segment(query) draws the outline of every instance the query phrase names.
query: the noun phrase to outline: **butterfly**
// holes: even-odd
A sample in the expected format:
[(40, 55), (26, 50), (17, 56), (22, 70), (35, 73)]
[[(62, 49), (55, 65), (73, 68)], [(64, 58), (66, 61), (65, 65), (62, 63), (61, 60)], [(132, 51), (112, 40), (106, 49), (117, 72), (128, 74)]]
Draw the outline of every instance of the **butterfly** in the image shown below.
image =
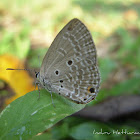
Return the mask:
[(40, 72), (38, 72), (36, 76), (38, 81), (37, 82), (39, 85), (47, 90), (51, 93), (53, 92), (60, 95), (65, 97), (77, 103), (78, 104), (86, 104), (94, 99), (99, 91), (100, 83), (100, 73), (97, 64), (97, 54), (95, 46), (91, 35), (89, 31), (85, 25), (78, 19), (74, 18), (60, 31), (52, 43), (45, 56), (42, 63), (40, 70)]

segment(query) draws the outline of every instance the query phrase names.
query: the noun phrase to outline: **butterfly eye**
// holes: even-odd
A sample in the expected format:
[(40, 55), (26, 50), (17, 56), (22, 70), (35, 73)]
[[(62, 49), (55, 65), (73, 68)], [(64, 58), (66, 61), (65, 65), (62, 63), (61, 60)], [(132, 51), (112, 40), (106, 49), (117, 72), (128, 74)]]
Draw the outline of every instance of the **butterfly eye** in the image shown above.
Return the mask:
[(39, 72), (38, 71), (35, 75), (37, 79), (39, 75)]

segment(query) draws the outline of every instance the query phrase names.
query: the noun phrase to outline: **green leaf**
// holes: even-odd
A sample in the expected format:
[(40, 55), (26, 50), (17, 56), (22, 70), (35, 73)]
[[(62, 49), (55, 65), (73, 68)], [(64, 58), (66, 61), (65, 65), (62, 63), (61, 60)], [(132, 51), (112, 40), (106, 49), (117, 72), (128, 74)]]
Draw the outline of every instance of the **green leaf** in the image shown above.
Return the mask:
[(27, 139), (31, 138), (41, 132), (51, 127), (59, 121), (72, 114), (80, 110), (86, 106), (83, 104), (77, 104), (63, 97), (56, 94), (53, 94), (53, 100), (55, 107), (53, 106), (52, 101), (50, 94), (50, 93), (45, 90), (41, 90), (40, 98), (38, 100), (38, 91), (34, 91), (27, 94), (17, 99), (10, 104), (1, 112), (0, 117), (0, 139), (6, 139), (4, 140), (11, 139), (15, 139), (13, 140), (20, 139)]
[(76, 140), (107, 140), (111, 139), (116, 140), (118, 138), (120, 140), (124, 140), (123, 137), (123, 135), (119, 135), (116, 137), (117, 136), (113, 134), (113, 129), (106, 125), (106, 124), (98, 122), (85, 122), (87, 123), (83, 123), (74, 127), (70, 130), (70, 136)]

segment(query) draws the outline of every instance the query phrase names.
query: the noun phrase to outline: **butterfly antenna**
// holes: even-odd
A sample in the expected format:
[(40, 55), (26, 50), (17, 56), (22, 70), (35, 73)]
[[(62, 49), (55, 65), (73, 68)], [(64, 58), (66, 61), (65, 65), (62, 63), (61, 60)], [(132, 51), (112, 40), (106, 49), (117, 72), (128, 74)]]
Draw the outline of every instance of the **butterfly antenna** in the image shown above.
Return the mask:
[(18, 69), (8, 68), (5, 70), (24, 70), (28, 71), (32, 71), (34, 70), (28, 69)]
[[(32, 69), (18, 69), (8, 68), (5, 70), (23, 70), (30, 71), (34, 71), (36, 75), (39, 73), (34, 70), (36, 69), (30, 70)], [(40, 86), (38, 82), (35, 82), (35, 87), (34, 91), (36, 88), (36, 84), (38, 87), (39, 95), (38, 99), (40, 99)]]
[(35, 75), (37, 75), (39, 73), (34, 70), (36, 69), (18, 69), (8, 68), (5, 70), (21, 70), (30, 71), (34, 71)]

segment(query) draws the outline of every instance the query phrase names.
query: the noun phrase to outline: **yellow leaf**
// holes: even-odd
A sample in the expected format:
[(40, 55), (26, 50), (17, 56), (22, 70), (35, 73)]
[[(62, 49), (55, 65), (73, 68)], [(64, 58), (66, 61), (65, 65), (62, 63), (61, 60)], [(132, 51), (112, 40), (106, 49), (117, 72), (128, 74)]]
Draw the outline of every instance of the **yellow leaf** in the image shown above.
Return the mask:
[(17, 98), (24, 95), (29, 92), (34, 90), (34, 88), (35, 88), (33, 84), (34, 80), (33, 78), (29, 76), (28, 71), (24, 71), (20, 70), (22, 71), (12, 70), (5, 70), (8, 68), (20, 68), (24, 69), (24, 62), (20, 61), (19, 59), (14, 56), (7, 54), (3, 55), (1, 55), (0, 58), (1, 65), (0, 66), (0, 79), (1, 79), (8, 83), (13, 90), (14, 90), (15, 94), (15, 95), (10, 98), (6, 100), (6, 104), (9, 104), (10, 103)]

